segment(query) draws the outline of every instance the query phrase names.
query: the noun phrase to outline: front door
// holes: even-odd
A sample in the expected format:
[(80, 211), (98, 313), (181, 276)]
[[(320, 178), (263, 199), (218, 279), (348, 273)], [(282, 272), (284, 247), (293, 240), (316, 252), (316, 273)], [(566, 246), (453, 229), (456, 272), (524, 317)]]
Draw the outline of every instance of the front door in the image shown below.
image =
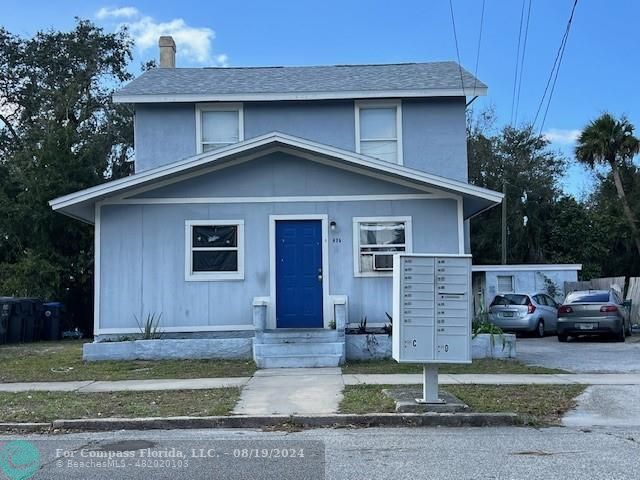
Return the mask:
[(322, 225), (321, 220), (284, 220), (276, 222), (275, 236), (276, 252), (276, 328), (320, 328), (324, 326), (323, 319)]

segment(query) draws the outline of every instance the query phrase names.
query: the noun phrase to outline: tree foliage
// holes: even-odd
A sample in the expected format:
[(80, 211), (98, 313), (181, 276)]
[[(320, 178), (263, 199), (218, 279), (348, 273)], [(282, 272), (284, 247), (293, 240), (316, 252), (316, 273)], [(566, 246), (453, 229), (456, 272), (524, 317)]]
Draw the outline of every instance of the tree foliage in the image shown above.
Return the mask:
[[(485, 117), (482, 123), (475, 122), (471, 124), (468, 132), (469, 176), (470, 183), (505, 193), (507, 208), (507, 227), (508, 237), (507, 262), (536, 263), (545, 261), (546, 228), (552, 214), (551, 207), (560, 195), (558, 180), (564, 172), (565, 160), (548, 148), (548, 142), (542, 137), (535, 134), (530, 126), (519, 128), (508, 126), (495, 133), (490, 133), (491, 117)], [(472, 253), (482, 263), (501, 263), (501, 208), (494, 208), (471, 222)]]
[[(613, 168), (598, 176), (598, 184), (590, 196), (581, 200), (565, 195), (560, 187), (567, 161), (559, 154), (551, 150), (546, 140), (536, 135), (527, 126), (520, 128), (506, 127), (497, 132), (492, 130), (493, 118), (490, 111), (479, 116), (469, 118), (468, 137), (469, 175), (471, 183), (498, 191), (506, 184), (508, 263), (581, 263), (583, 267), (581, 276), (586, 279), (602, 276), (640, 276), (640, 259), (636, 253), (633, 232), (622, 208)], [(582, 134), (577, 153), (585, 163), (611, 165), (606, 158), (616, 158), (615, 163), (629, 208), (634, 216), (640, 209), (640, 171), (632, 162), (634, 143), (621, 137), (628, 137), (634, 128), (628, 123), (614, 126), (621, 135), (614, 134), (618, 146), (611, 157), (611, 145), (604, 146), (601, 138), (594, 139), (594, 132)], [(501, 208), (494, 208), (473, 219), (471, 223), (471, 242), (474, 262), (490, 264), (501, 261)]]
[(0, 27), (0, 213), (0, 295), (36, 296), (66, 302), (80, 324), (89, 325), (91, 321), (93, 259), (93, 232), (90, 226), (53, 212), (48, 205), (48, 200), (130, 173), (133, 135), (132, 114), (127, 107), (112, 104), (112, 91), (131, 77), (127, 67), (131, 57), (131, 44), (126, 32), (106, 33), (88, 21), (77, 20), (74, 29), (68, 32), (43, 31), (30, 38), (22, 38)]

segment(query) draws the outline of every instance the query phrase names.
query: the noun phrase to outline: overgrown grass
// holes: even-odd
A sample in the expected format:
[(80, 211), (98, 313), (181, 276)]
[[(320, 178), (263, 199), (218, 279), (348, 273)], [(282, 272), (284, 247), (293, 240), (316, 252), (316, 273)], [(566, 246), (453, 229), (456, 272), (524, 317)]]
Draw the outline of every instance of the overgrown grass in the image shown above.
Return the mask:
[(0, 422), (48, 422), (58, 419), (73, 419), (119, 417), (124, 418), (141, 417), (190, 416), (206, 416), (229, 415), (239, 398), (240, 388), (223, 388), (222, 389), (148, 392), (82, 393), (72, 392), (36, 392), (0, 393)]
[[(529, 366), (515, 360), (481, 359), (474, 360), (472, 364), (445, 364), (439, 365), (439, 373), (448, 374), (544, 374), (567, 373), (566, 371), (538, 366)], [(422, 373), (422, 366), (414, 364), (400, 364), (395, 361), (391, 360), (349, 361), (342, 369), (343, 373), (354, 374), (389, 374)]]
[[(517, 413), (524, 424), (540, 425), (557, 423), (563, 414), (575, 406), (575, 398), (583, 392), (586, 386), (581, 385), (448, 385), (443, 389), (459, 398), (469, 406), (473, 412), (492, 413)], [(340, 405), (341, 413), (361, 414), (370, 413), (386, 413), (395, 411), (395, 402), (381, 392), (385, 389), (394, 389), (393, 385), (353, 385), (345, 387), (344, 398)], [(418, 385), (414, 387), (419, 391), (422, 387)]]
[(74, 341), (46, 342), (0, 346), (0, 383), (15, 382), (93, 380), (124, 380), (178, 378), (235, 377), (251, 376), (256, 368), (254, 361), (228, 360), (174, 360), (152, 361), (120, 361), (86, 362), (82, 361), (82, 346), (86, 341)]

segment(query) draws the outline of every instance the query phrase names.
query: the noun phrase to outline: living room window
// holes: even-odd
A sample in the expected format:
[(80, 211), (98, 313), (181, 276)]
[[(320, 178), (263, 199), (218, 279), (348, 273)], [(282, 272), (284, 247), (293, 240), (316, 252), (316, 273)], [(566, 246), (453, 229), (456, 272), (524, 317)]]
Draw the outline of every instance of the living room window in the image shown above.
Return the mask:
[(244, 129), (243, 108), (242, 104), (232, 103), (233, 104), (226, 103), (224, 104), (202, 104), (196, 106), (196, 126), (197, 148), (198, 153), (202, 153), (220, 148), (244, 140)]
[(185, 277), (187, 281), (236, 280), (244, 279), (244, 222), (240, 220), (215, 220), (193, 221), (189, 220), (185, 222), (186, 254), (186, 273)]
[(355, 103), (356, 137), (356, 152), (393, 163), (403, 164), (402, 147), (402, 114), (400, 101), (364, 101)]
[(354, 217), (353, 222), (354, 254), (354, 275), (358, 277), (373, 276), (391, 276), (393, 267), (393, 254), (412, 251), (411, 217)]

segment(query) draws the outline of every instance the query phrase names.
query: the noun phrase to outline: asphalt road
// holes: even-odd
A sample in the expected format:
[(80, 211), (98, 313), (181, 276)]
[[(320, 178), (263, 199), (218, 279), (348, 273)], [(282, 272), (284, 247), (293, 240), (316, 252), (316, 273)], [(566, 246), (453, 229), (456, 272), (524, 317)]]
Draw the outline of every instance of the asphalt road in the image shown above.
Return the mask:
[(561, 369), (577, 373), (640, 373), (640, 334), (636, 333), (633, 337), (627, 339), (625, 343), (619, 343), (597, 337), (573, 339), (566, 343), (560, 343), (555, 336), (546, 337), (541, 339), (535, 338), (517, 338), (517, 359), (527, 364)]
[[(437, 479), (511, 479), (563, 479), (637, 479), (640, 462), (640, 428), (626, 430), (609, 428), (586, 430), (558, 427), (541, 429), (514, 427), (510, 428), (402, 429), (322, 429), (291, 433), (229, 430), (204, 430), (103, 433), (21, 437), (42, 450), (42, 466), (33, 479), (62, 480), (86, 479), (98, 480), (141, 479), (271, 479), (392, 479), (396, 480)], [(138, 460), (142, 452), (179, 451), (191, 452), (248, 450), (269, 451), (270, 456), (276, 451), (305, 449), (305, 458), (252, 459), (212, 457), (206, 460), (193, 458), (188, 467), (135, 467), (123, 468), (73, 467), (65, 464), (64, 454), (86, 462), (88, 457), (81, 457), (82, 452), (119, 452), (135, 448)], [(18, 438), (2, 436), (0, 440), (0, 453), (6, 446), (1, 443)], [(0, 467), (6, 465), (0, 454)]]

